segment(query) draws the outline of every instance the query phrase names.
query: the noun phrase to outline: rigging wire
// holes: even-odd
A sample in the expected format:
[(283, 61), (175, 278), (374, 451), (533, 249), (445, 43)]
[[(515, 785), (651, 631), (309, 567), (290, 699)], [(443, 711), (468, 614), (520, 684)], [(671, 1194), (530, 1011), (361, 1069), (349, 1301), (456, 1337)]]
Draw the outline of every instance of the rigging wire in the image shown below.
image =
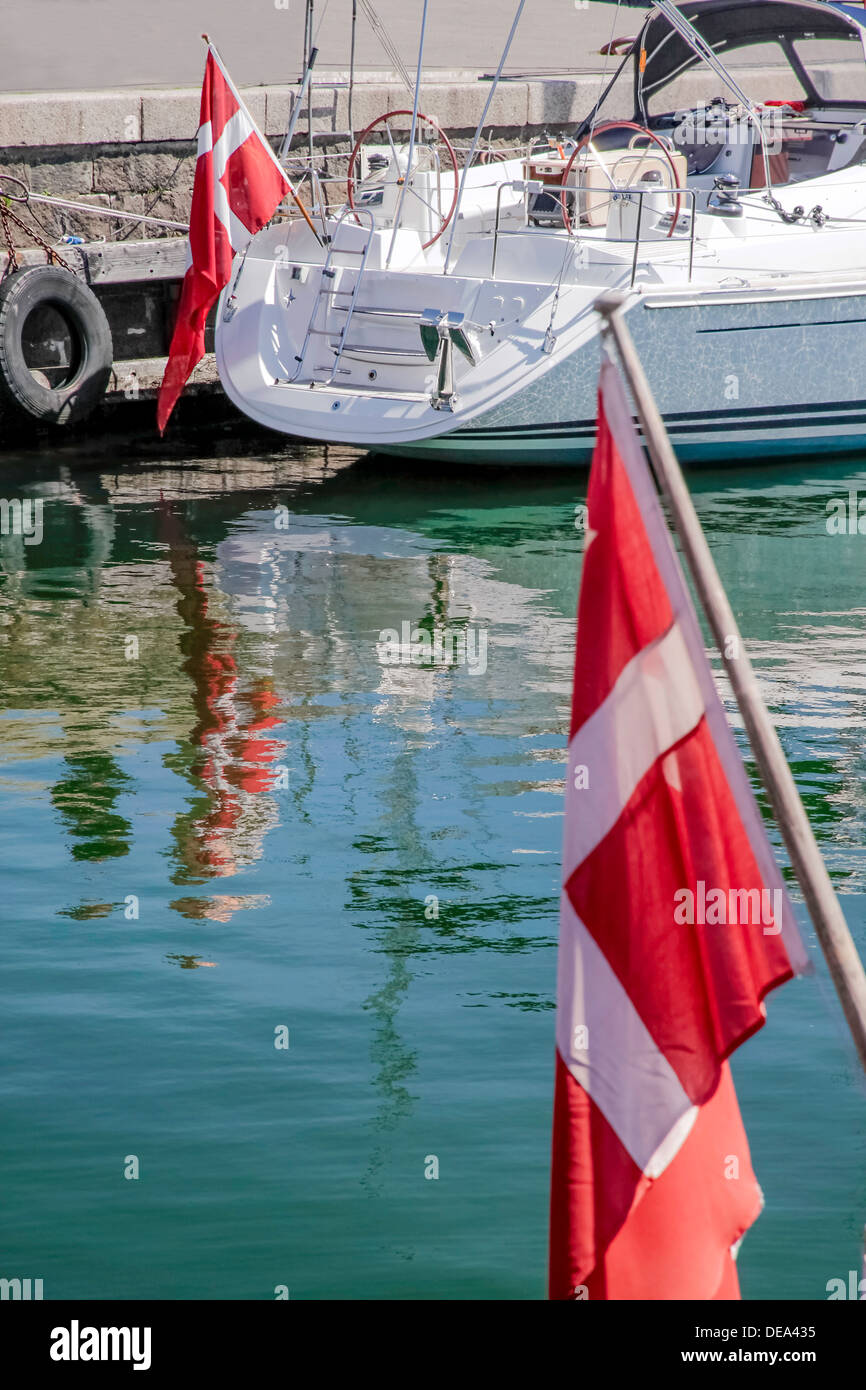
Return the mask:
[(611, 56), (611, 48), (614, 37), (614, 32), (617, 26), (621, 4), (621, 0), (617, 0), (616, 6), (611, 26), (609, 39), (604, 51), (604, 63), (599, 84), (599, 96), (594, 107), (592, 114), (589, 135), (589, 144), (591, 149), (593, 135), (599, 116), (604, 94), (604, 86), (606, 81), (608, 68), (608, 61)]
[(414, 82), (405, 65), (398, 50), (370, 0), (360, 0), (361, 6), (370, 24), (380, 43), (390, 58), (398, 75), (410, 94), (414, 97), (415, 89)]
[(312, 36), (312, 47), (316, 46), (323, 23), (327, 13), (330, 2), (330, 0), (325, 0), (321, 16), (315, 28), (315, 32)]
[[(304, 70), (308, 70), (310, 56), (313, 46), (313, 8), (314, 0), (306, 0), (305, 9), (304, 44)], [(312, 164), (314, 150), (312, 116), (312, 74), (308, 77), (307, 100), (308, 144), (309, 159)]]

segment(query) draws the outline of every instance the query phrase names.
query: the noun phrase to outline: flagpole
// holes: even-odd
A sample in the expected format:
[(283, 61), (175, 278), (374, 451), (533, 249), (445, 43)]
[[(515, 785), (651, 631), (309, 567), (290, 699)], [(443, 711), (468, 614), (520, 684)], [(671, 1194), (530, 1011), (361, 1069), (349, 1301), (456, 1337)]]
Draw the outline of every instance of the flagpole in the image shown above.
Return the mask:
[[(622, 313), (626, 296), (617, 290), (603, 293), (593, 304), (604, 320), (604, 337), (614, 343), (631, 392), (656, 477), (668, 501), (682, 548), (741, 712), (747, 733), (792, 865), (814, 925), (861, 1062), (866, 1071), (866, 974), (844, 917), (790, 769), (766, 705), (692, 501), (691, 496)], [(739, 654), (735, 657), (725, 654), (732, 649)]]

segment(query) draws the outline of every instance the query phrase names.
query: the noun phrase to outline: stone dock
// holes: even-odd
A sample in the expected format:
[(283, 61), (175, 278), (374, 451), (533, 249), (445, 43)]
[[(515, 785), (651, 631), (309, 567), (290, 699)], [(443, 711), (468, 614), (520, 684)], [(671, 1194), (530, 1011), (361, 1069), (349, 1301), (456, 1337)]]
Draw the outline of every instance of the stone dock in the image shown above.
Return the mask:
[[(193, 182), (200, 90), (192, 89), (59, 93), (48, 99), (43, 93), (0, 94), (0, 171), (25, 180), (34, 192), (47, 193), (82, 203), (187, 222)], [(572, 78), (510, 80), (499, 85), (487, 123), (502, 141), (525, 141), (537, 135), (570, 130), (585, 114), (599, 93), (599, 75), (583, 75)], [(470, 140), (490, 85), (468, 73), (438, 74), (422, 88), (422, 110), (442, 125), (452, 139)], [(313, 137), (315, 151), (324, 157), (349, 150), (349, 84), (322, 73), (313, 92)], [(277, 148), (286, 131), (296, 86), (240, 88), (254, 120)], [(354, 85), (352, 121), (355, 134), (382, 112), (412, 105), (406, 88), (396, 82), (366, 78)], [(129, 235), (130, 225), (82, 213), (50, 210), (45, 204), (37, 212), (54, 237), (72, 232), (86, 236)], [(292, 147), (305, 155), (309, 142), (305, 103)], [(618, 114), (628, 115), (630, 93), (626, 87)]]

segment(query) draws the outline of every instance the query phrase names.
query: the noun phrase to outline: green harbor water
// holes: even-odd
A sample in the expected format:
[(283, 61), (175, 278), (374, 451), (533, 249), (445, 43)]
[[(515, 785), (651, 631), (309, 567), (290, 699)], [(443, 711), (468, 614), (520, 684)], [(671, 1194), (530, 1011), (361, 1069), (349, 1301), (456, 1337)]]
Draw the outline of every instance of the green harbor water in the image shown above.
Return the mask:
[[(137, 455), (135, 444), (3, 458), (3, 497), (43, 500), (43, 541), (0, 535), (0, 848), (2, 852), (2, 1122), (0, 1276), (43, 1279), (45, 1299), (148, 1298), (311, 1299), (544, 1297), (560, 841), (576, 600), (584, 541), (575, 512), (585, 498), (586, 474), (455, 474), (297, 447), (237, 458), (233, 443), (205, 440), (172, 463)], [(691, 473), (697, 505), (855, 937), (866, 953), (866, 536), (828, 534), (826, 503), (866, 487), (866, 470), (851, 462)], [(770, 996), (767, 1026), (735, 1056), (735, 1079), (766, 1206), (739, 1254), (744, 1297), (824, 1300), (828, 1281), (857, 1268), (866, 1209), (866, 1096), (811, 929), (803, 926), (818, 971)], [(389, 665), (380, 634), (403, 625), (475, 636), (474, 663)]]

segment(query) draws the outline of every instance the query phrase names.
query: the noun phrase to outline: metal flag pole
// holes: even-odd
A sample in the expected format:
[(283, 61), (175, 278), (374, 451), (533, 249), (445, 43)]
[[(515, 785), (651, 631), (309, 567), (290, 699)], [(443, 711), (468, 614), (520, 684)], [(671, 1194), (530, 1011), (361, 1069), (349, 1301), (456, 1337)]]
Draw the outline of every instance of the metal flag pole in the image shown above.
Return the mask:
[(451, 228), (443, 266), (443, 275), (447, 273), (467, 175), (475, 155), (487, 115), (497, 88), (526, 0), (520, 0), (495, 74), (480, 118), (476, 129), (471, 147), (463, 168), (457, 199), (452, 220)]
[(407, 185), (411, 179), (418, 115), (423, 55), (427, 20), (428, 0), (424, 0), (422, 14), (417, 69), (406, 174), (402, 182), (399, 201), (393, 226), (392, 234), (385, 263), (385, 269), (389, 268), (401, 219)]
[[(866, 1071), (866, 974), (844, 917), (790, 769), (762, 695), (681, 470), (622, 313), (625, 296), (616, 290), (600, 295), (594, 306), (604, 320), (604, 337), (613, 341), (633, 398), (654, 471), (669, 504), (682, 549), (741, 712), (746, 730), (795, 874), (802, 891), (861, 1062)], [(736, 657), (726, 655), (732, 638)]]

